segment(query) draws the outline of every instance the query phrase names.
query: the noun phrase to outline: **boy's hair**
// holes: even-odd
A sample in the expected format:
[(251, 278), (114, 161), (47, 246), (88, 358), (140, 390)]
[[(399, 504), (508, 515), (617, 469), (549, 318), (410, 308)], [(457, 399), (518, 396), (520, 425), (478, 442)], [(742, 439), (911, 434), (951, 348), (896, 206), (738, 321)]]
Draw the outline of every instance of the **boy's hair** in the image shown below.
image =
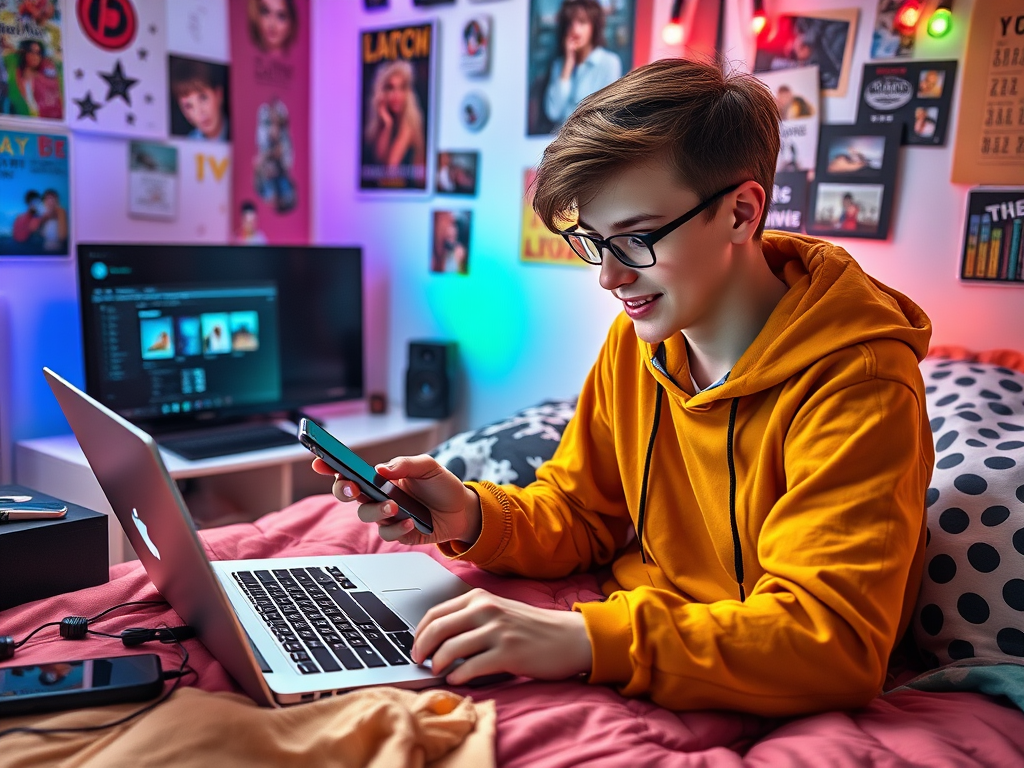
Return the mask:
[(590, 22), (592, 30), (591, 37), (591, 43), (593, 47), (603, 46), (605, 42), (604, 34), (605, 26), (605, 12), (597, 0), (564, 0), (557, 15), (557, 29), (558, 51), (561, 56), (565, 56), (565, 38), (569, 27), (578, 12), (584, 13)]
[(29, 190), (24, 197), (24, 201), (27, 205), (32, 203), (41, 199), (40, 194), (35, 190)]
[(169, 78), (171, 85), (171, 89), (175, 99), (180, 99), (204, 88), (215, 90), (224, 86), (223, 67), (201, 60), (175, 57), (171, 57)]
[[(759, 239), (765, 226), (780, 146), (780, 124), (777, 104), (769, 88), (752, 76), (739, 73), (726, 74), (715, 64), (682, 59), (663, 59), (639, 68), (584, 99), (545, 149), (534, 184), (534, 209), (548, 228), (556, 232), (575, 222), (577, 208), (595, 196), (612, 175), (626, 166), (663, 158), (671, 165), (678, 182), (704, 200), (731, 184), (753, 179), (763, 187), (767, 198), (755, 236)], [(703, 215), (708, 222), (715, 216), (721, 201), (715, 201)]]

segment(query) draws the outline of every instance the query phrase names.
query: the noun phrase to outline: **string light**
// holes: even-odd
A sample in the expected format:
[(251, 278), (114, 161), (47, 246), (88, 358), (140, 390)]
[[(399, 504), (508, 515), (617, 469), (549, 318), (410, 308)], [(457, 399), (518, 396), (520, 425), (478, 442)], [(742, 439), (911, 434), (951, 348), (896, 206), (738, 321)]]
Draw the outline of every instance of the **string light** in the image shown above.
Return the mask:
[(767, 16), (764, 7), (763, 0), (754, 0), (754, 8), (751, 23), (754, 35), (760, 35), (767, 23)]
[(896, 13), (894, 19), (894, 27), (896, 31), (904, 35), (911, 35), (915, 30), (922, 14), (922, 4), (921, 0), (905, 0)]
[(940, 38), (948, 34), (952, 28), (952, 12), (951, 10), (952, 0), (940, 0), (936, 9), (931, 16), (927, 24), (927, 32), (931, 37)]
[(670, 21), (662, 28), (662, 40), (666, 45), (675, 46), (681, 44), (684, 38), (684, 28), (681, 20), (683, 11), (684, 0), (674, 0)]

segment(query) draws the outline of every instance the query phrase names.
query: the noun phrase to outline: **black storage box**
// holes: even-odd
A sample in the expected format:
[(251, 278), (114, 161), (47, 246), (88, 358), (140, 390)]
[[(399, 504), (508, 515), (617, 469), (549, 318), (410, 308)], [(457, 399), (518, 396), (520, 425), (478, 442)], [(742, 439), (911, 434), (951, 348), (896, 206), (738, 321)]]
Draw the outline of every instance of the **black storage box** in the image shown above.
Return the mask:
[[(43, 598), (105, 583), (108, 579), (108, 521), (106, 515), (80, 506), (64, 502), (69, 510), (64, 518), (0, 523), (0, 610)], [(15, 485), (0, 485), (0, 496), (29, 495), (35, 500), (60, 501), (55, 498), (26, 487)]]

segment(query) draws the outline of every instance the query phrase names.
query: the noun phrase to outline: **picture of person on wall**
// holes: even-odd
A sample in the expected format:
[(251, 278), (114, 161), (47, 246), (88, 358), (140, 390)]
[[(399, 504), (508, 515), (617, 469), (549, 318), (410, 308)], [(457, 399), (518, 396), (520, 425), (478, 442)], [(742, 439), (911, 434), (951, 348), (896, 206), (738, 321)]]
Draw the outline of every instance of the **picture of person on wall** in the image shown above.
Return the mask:
[(7, 110), (11, 114), (34, 117), (59, 119), (63, 117), (63, 106), (60, 68), (48, 57), (46, 47), (42, 40), (33, 38), (22, 38), (14, 52), (5, 51), (7, 90)]
[(294, 0), (248, 0), (249, 33), (253, 43), (265, 54), (286, 54), (296, 38), (298, 23), (296, 6)]
[(360, 189), (402, 189), (425, 190), (427, 186), (427, 160), (430, 155), (429, 143), (431, 114), (430, 90), (432, 86), (430, 78), (433, 37), (433, 24), (363, 32), (362, 41), (362, 127)]
[(171, 135), (211, 141), (226, 141), (230, 139), (227, 91), (227, 66), (201, 60), (171, 56), (169, 73), (171, 97)]
[(261, 104), (258, 110), (256, 134), (256, 153), (253, 159), (254, 173), (254, 190), (261, 199), (270, 204), (280, 213), (292, 210), (296, 203), (296, 185), (293, 177), (294, 151), (287, 106), (279, 99), (275, 98), (270, 102)]

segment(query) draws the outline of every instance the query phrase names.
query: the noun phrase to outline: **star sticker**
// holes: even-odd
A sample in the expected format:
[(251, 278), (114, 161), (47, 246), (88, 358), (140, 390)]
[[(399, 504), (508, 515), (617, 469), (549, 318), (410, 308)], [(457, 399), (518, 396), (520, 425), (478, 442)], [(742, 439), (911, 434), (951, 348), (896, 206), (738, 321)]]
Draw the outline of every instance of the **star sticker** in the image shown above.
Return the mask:
[(110, 73), (99, 73), (102, 78), (108, 82), (108, 92), (105, 100), (109, 101), (118, 96), (122, 97), (129, 106), (131, 103), (129, 89), (138, 83), (138, 79), (127, 78), (123, 71), (120, 60), (117, 60), (114, 70)]
[(146, 60), (148, 56), (148, 50), (144, 48), (139, 48), (137, 53), (140, 60)]
[(82, 79), (84, 76), (84, 71), (80, 68), (78, 68), (74, 70), (74, 75), (75, 79)]
[(150, 104), (153, 102), (154, 98), (152, 94), (151, 94), (146, 93), (144, 97), (144, 101), (146, 104)]
[(82, 119), (86, 117), (92, 118), (94, 122), (97, 122), (96, 111), (103, 105), (92, 101), (91, 95), (91, 91), (87, 91), (84, 99), (72, 99), (78, 105), (80, 112), (77, 119)]
[(149, 32), (152, 34), (157, 34), (157, 25), (155, 24), (150, 24), (149, 27)]
[(129, 125), (134, 125), (135, 123), (135, 115), (132, 113), (128, 113), (126, 116), (126, 120)]

